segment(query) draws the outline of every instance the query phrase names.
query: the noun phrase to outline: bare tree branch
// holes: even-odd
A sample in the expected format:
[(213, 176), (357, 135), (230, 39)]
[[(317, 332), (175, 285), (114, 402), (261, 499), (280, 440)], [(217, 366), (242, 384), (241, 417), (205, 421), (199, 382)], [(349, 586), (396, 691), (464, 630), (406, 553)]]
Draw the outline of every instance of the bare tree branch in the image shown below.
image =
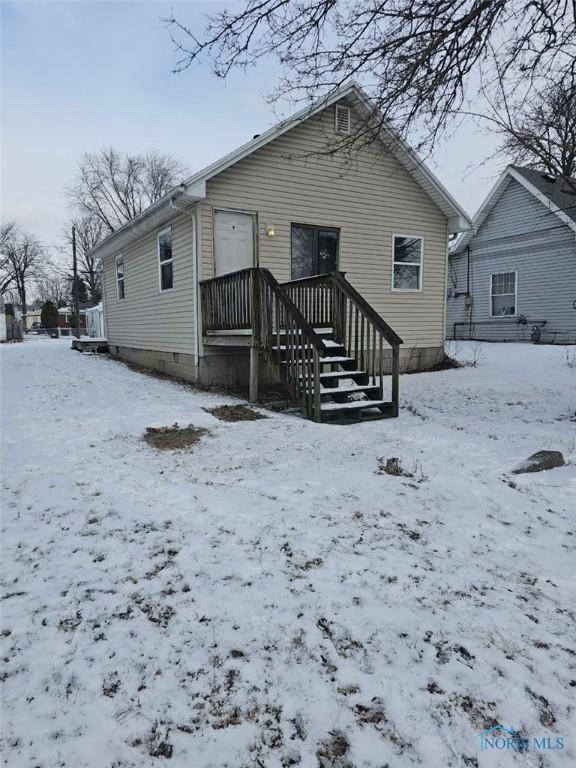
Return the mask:
[(284, 73), (271, 99), (313, 100), (334, 90), (352, 78), (358, 79), (367, 91), (375, 108), (370, 123), (378, 112), (395, 125), (396, 132), (405, 137), (409, 131), (420, 148), (431, 147), (459, 111), (476, 95), (480, 76), (489, 91), (495, 63), (498, 79), (503, 78), (508, 95), (521, 90), (526, 97), (546, 76), (559, 83), (576, 69), (576, 26), (570, 0), (356, 0), (301, 0), (297, 3), (286, 0), (250, 0), (212, 15), (201, 35), (174, 16), (166, 20), (180, 56), (174, 71), (181, 71), (207, 58), (217, 76), (224, 78), (235, 68), (246, 69), (265, 57), (277, 57)]
[(21, 229), (15, 223), (11, 222), (1, 227), (0, 238), (1, 251), (0, 264), (0, 286), (2, 294), (8, 289), (15, 290), (22, 308), (23, 316), (27, 311), (27, 292), (30, 282), (40, 278), (43, 274), (46, 266), (46, 252), (33, 235)]
[(86, 285), (90, 301), (97, 303), (101, 300), (102, 293), (101, 284), (100, 262), (90, 252), (108, 233), (102, 220), (94, 214), (88, 214), (80, 217), (70, 218), (66, 223), (63, 230), (63, 239), (65, 246), (58, 250), (67, 257), (67, 265), (64, 271), (68, 279), (72, 279), (71, 266), (72, 242), (72, 226), (76, 228), (76, 237), (78, 268), (79, 275)]
[(94, 235), (94, 221), (100, 222), (102, 228), (98, 235), (99, 239), (109, 234), (133, 218), (169, 191), (187, 171), (182, 164), (169, 156), (153, 152), (143, 155), (124, 155), (111, 148), (94, 153), (85, 153), (79, 163), (76, 178), (68, 190), (68, 197), (74, 209), (78, 211), (83, 222), (90, 220), (90, 225), (86, 234), (89, 239)]

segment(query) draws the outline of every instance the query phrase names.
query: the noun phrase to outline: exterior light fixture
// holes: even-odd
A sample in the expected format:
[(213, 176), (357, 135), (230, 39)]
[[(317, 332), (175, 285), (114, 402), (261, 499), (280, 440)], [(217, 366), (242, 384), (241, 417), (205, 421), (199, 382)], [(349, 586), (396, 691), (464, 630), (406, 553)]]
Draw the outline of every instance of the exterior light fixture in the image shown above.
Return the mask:
[(275, 226), (271, 225), (266, 225), (266, 235), (269, 237), (273, 237), (276, 235), (276, 231)]

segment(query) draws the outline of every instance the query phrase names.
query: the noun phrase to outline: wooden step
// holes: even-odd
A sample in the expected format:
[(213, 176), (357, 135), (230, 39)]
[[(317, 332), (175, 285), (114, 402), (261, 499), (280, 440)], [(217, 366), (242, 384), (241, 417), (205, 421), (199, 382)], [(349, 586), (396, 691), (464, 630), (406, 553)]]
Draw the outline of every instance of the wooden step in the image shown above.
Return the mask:
[[(343, 354), (345, 354), (345, 348), (340, 344), (333, 342), (327, 349), (329, 348), (332, 356)], [(293, 348), (291, 345), (282, 344), (271, 347), (275, 352), (285, 352)], [(303, 349), (301, 346), (300, 351)], [(325, 341), (324, 344), (326, 346)]]
[(337, 355), (335, 356), (325, 356), (319, 358), (319, 363), (323, 365), (332, 364), (338, 364), (351, 363), (355, 362), (355, 359), (351, 357)]
[(319, 374), (320, 381), (327, 379), (354, 378), (360, 376), (364, 376), (368, 375), (366, 370), (345, 370), (344, 371), (326, 372)]
[[(322, 341), (331, 341), (333, 336), (333, 331), (330, 329), (315, 330), (316, 335), (319, 336)], [(273, 332), (271, 338), (278, 337), (284, 342), (287, 335), (291, 336), (295, 335), (300, 336), (302, 335), (302, 331), (296, 331), (295, 334), (293, 330), (288, 335), (285, 330), (280, 330), (279, 333)]]
[(380, 390), (380, 387), (376, 385), (348, 385), (346, 386), (325, 388), (327, 387), (321, 387), (320, 392), (320, 396), (323, 397), (331, 396), (332, 397), (345, 396), (353, 394), (364, 393), (369, 396), (370, 394), (375, 395), (379, 394)]
[(333, 387), (329, 387), (321, 386), (320, 390), (321, 394), (351, 394), (361, 392), (365, 392), (369, 390), (379, 390), (379, 386), (371, 384), (361, 385), (363, 384), (351, 384), (353, 385), (348, 385)]
[[(327, 365), (346, 364), (355, 363), (354, 358), (343, 356), (334, 356), (332, 357), (319, 357), (318, 360), (320, 365)], [(303, 365), (309, 362), (312, 364), (312, 360), (309, 358), (298, 358), (299, 364)], [(292, 361), (280, 361), (282, 365), (287, 365)], [(329, 377), (329, 374), (326, 375)]]
[(388, 407), (393, 408), (394, 404), (390, 401), (378, 400), (367, 400), (369, 399), (343, 403), (321, 403), (321, 413), (328, 412), (333, 413), (341, 411), (344, 412), (349, 412), (360, 411), (374, 408), (383, 409)]

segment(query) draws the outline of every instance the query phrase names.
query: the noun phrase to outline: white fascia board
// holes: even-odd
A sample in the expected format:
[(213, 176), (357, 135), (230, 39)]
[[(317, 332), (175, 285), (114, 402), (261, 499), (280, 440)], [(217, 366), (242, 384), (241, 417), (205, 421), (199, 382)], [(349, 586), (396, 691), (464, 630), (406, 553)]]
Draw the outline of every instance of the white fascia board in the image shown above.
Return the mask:
[(96, 257), (102, 259), (112, 254), (117, 254), (132, 241), (152, 231), (176, 216), (178, 212), (170, 206), (172, 201), (182, 200), (185, 205), (193, 205), (206, 197), (206, 185), (204, 181), (193, 185), (189, 188), (178, 187), (173, 190), (119, 229), (114, 232), (89, 252)]
[(126, 232), (136, 233), (133, 226), (153, 215), (155, 210), (170, 205), (170, 200), (175, 200), (182, 197), (191, 201), (197, 201), (206, 197), (206, 182), (211, 178), (251, 154), (304, 120), (312, 116), (348, 95), (358, 88), (354, 83), (350, 83), (317, 102), (302, 109), (291, 117), (281, 122), (267, 131), (189, 177), (180, 185), (172, 190), (130, 222), (117, 230), (93, 249), (92, 253), (102, 258), (113, 252), (119, 252), (118, 243), (120, 239), (126, 241), (126, 237), (120, 237)]
[(190, 177), (184, 183), (185, 188), (201, 181), (206, 181), (238, 162), (282, 135), (292, 128), (358, 89), (357, 85), (352, 83), (336, 90), (328, 96), (302, 109), (290, 117), (274, 126), (254, 139), (241, 146)]
[(510, 182), (510, 174), (511, 168), (507, 167), (495, 183), (477, 211), (472, 220), (472, 227), (459, 238), (450, 250), (451, 253), (457, 253), (467, 247), (502, 194)]
[(576, 231), (576, 222), (572, 219), (560, 208), (521, 174), (514, 169), (510, 167), (509, 172), (512, 177), (520, 183), (540, 201), (549, 210), (554, 213), (567, 225), (574, 231)]
[[(424, 190), (443, 211), (449, 220), (450, 233), (464, 231), (472, 228), (472, 220), (431, 170), (410, 146), (402, 139), (395, 134), (392, 129), (385, 126), (385, 122), (380, 114), (379, 121), (382, 126), (381, 130), (384, 135), (383, 140), (385, 146), (391, 145), (394, 154), (404, 167), (415, 179)], [(369, 99), (362, 89), (355, 84), (351, 89), (366, 111), (371, 114), (374, 112)]]
[(117, 255), (134, 241), (157, 230), (179, 215), (178, 211), (171, 207), (170, 200), (183, 200), (192, 207), (199, 198), (189, 198), (181, 194), (162, 201), (161, 205), (155, 206), (154, 210), (148, 209), (139, 216), (115, 232), (93, 249), (92, 253), (102, 260), (112, 255)]

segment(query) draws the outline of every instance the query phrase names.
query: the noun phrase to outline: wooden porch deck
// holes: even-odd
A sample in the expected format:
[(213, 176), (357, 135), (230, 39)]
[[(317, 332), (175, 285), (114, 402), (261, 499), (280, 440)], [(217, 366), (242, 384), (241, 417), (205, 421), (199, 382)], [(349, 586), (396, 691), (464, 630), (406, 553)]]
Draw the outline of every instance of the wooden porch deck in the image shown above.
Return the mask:
[[(300, 404), (306, 416), (320, 422), (355, 413), (358, 419), (378, 411), (380, 415), (397, 416), (399, 400), (399, 348), (402, 340), (345, 278), (343, 274), (337, 272), (285, 283), (280, 285), (267, 269), (251, 268), (201, 282), (203, 338), (204, 345), (246, 347), (250, 349), (250, 400), (256, 402), (258, 398), (258, 361), (260, 352), (276, 368), (285, 387)], [(384, 348), (391, 350), (391, 392), (389, 398), (384, 398)]]

